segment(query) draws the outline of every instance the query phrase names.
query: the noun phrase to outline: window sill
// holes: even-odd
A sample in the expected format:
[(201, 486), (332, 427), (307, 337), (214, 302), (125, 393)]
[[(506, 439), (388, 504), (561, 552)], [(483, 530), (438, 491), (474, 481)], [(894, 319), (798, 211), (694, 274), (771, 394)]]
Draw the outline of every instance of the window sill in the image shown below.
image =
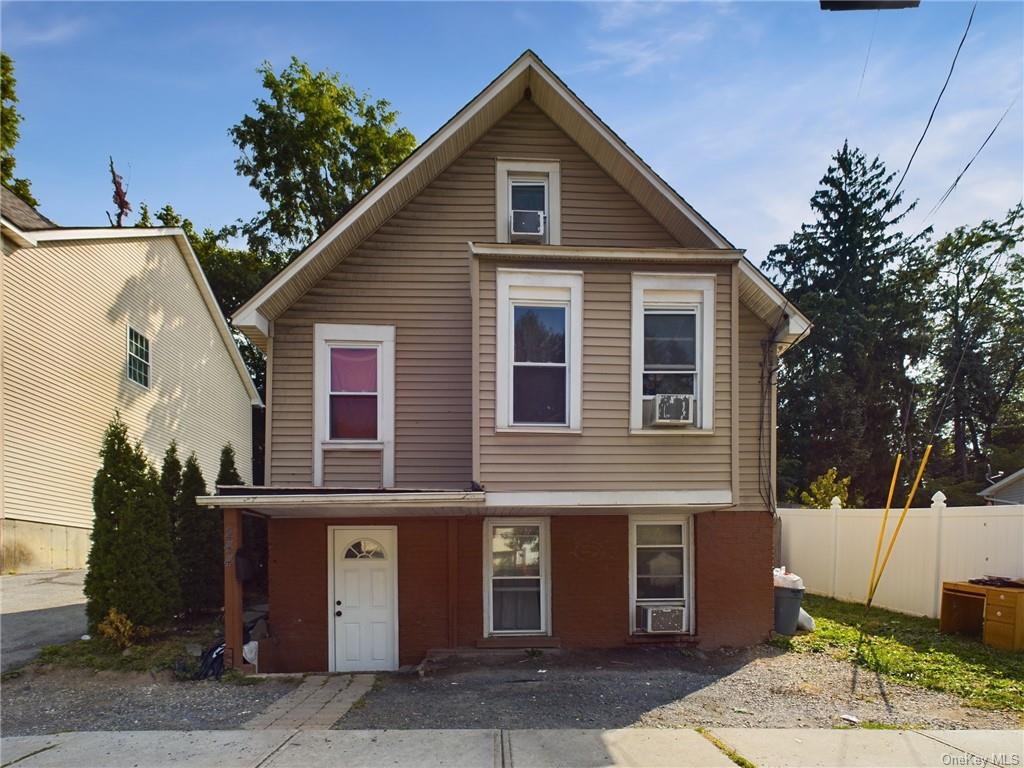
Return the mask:
[(322, 450), (328, 451), (359, 450), (383, 450), (384, 445), (382, 441), (323, 441), (321, 445)]
[(715, 429), (706, 429), (683, 427), (663, 427), (659, 428), (629, 428), (629, 435), (657, 436), (715, 436)]
[(698, 635), (686, 633), (632, 633), (626, 637), (626, 644), (653, 644), (662, 643), (685, 644), (695, 644), (699, 643)]
[(505, 427), (495, 427), (495, 433), (524, 433), (547, 434), (582, 434), (582, 428), (573, 428), (565, 426), (554, 426), (550, 427), (536, 426), (509, 426)]

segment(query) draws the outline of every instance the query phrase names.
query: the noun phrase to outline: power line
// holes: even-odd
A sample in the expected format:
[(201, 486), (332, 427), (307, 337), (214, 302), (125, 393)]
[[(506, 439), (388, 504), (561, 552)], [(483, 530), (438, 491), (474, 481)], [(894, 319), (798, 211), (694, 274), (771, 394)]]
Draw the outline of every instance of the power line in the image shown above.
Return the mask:
[(1016, 103), (1019, 97), (1018, 93), (987, 136), (978, 149), (955, 179), (952, 184), (948, 187), (939, 200), (926, 216), (926, 220), (936, 213), (953, 192), (961, 179), (987, 144)]
[(963, 46), (971, 26), (977, 5), (975, 2), (962, 37), (955, 53), (945, 80), (931, 111), (924, 129), (914, 149), (899, 181), (889, 197), (890, 201), (894, 198), (902, 185), (933, 120), (935, 114), (952, 76), (959, 54)]
[(858, 103), (864, 81), (871, 53), (877, 27), (880, 9), (876, 9), (876, 13), (874, 17), (871, 34), (868, 45), (866, 55), (859, 82), (855, 99), (855, 108)]

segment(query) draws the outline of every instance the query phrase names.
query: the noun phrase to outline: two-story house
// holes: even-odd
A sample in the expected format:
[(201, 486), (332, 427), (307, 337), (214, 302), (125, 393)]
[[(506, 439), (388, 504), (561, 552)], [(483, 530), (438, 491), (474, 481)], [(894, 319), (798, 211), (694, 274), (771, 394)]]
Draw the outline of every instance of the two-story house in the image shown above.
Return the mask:
[(225, 524), (226, 631), (230, 663), (240, 663), (241, 617), (236, 562), (243, 514), (266, 517), (269, 543), (269, 638), (259, 644), (259, 668), (270, 671), (394, 669), (443, 648), (609, 647), (654, 642), (744, 645), (763, 640), (772, 626), (774, 368), (778, 351), (808, 330), (808, 323), (749, 261), (659, 177), (532, 53), (527, 51), (240, 310), (233, 321), (268, 353), (267, 488), (222, 490), (204, 503), (223, 509)]
[(216, 478), (222, 446), (233, 444), (242, 477), (251, 480), (252, 406), (262, 404), (184, 231), (178, 228), (59, 227), (5, 188), (0, 191), (0, 537), (4, 572), (85, 567), (93, 519), (92, 492), (104, 431), (117, 411), (157, 467), (171, 440), (176, 440), (183, 458), (194, 451), (209, 484)]

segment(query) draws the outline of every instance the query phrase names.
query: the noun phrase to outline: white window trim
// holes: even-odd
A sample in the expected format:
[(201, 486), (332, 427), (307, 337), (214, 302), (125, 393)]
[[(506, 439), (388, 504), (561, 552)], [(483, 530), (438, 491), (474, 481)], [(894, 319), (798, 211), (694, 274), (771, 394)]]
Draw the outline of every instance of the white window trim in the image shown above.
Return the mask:
[[(582, 426), (582, 321), (583, 273), (577, 271), (497, 269), (496, 338), (495, 431), (540, 432), (564, 433), (581, 431)], [(546, 303), (567, 306), (566, 360), (568, 364), (567, 381), (567, 425), (516, 425), (512, 417), (512, 359), (514, 351), (514, 339), (513, 301)]]
[[(650, 635), (636, 626), (637, 599), (636, 558), (636, 530), (638, 525), (649, 524), (674, 524), (683, 526), (684, 572), (684, 598), (685, 603), (684, 634), (694, 634), (694, 575), (695, 571), (693, 514), (651, 515), (639, 514), (629, 516), (629, 619), (630, 634)], [(673, 603), (667, 599), (666, 604)]]
[[(715, 372), (714, 367), (715, 337), (715, 293), (716, 279), (714, 275), (642, 273), (632, 273), (630, 431), (649, 435), (713, 434)], [(699, 368), (696, 384), (699, 420), (695, 427), (659, 428), (644, 427), (642, 405), (642, 378), (644, 362), (644, 312), (647, 307), (658, 309), (697, 309), (697, 336)]]
[(510, 180), (522, 176), (546, 176), (547, 198), (546, 245), (560, 245), (560, 204), (561, 200), (560, 187), (560, 163), (556, 161), (498, 159), (496, 163), (496, 243), (511, 243), (509, 223)]
[[(382, 450), (382, 484), (384, 488), (394, 487), (395, 466), (394, 423), (395, 395), (394, 372), (395, 348), (395, 326), (315, 324), (314, 381), (313, 485), (321, 487), (323, 483), (323, 450)], [(328, 400), (330, 369), (330, 348), (335, 346), (377, 347), (378, 351), (378, 434), (377, 440), (342, 440), (329, 438), (328, 421), (329, 415)]]
[[(125, 333), (126, 354), (125, 365), (125, 374), (127, 381), (138, 387), (147, 390), (151, 388), (153, 380), (153, 342), (151, 338), (128, 323)], [(145, 362), (146, 368), (146, 384), (137, 381), (131, 377), (130, 368), (130, 358), (141, 360), (138, 356), (133, 354), (132, 349), (131, 334), (133, 331), (147, 341), (148, 358)]]
[[(549, 518), (522, 518), (501, 517), (497, 518), (485, 518), (483, 528), (483, 565), (484, 637), (551, 636), (551, 589), (550, 566), (550, 541)], [(491, 583), (493, 573), (492, 542), (494, 527), (510, 527), (512, 526), (539, 526), (540, 534), (541, 629), (520, 631), (493, 631)]]

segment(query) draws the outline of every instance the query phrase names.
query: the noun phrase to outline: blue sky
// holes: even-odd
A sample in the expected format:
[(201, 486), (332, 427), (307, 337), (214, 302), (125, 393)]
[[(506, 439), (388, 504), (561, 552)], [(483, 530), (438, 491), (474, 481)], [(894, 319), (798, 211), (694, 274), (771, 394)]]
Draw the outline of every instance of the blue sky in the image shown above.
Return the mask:
[[(226, 133), (261, 91), (255, 68), (266, 59), (280, 69), (294, 53), (315, 68), (338, 71), (359, 89), (390, 99), (419, 140), (425, 139), (527, 47), (532, 48), (617, 132), (726, 236), (759, 262), (774, 243), (785, 241), (810, 214), (808, 201), (832, 153), (845, 138), (899, 170), (905, 165), (937, 95), (970, 12), (970, 4), (924, 0), (918, 10), (828, 13), (813, 3), (380, 3), (2, 3), (0, 44), (14, 59), (23, 121), (17, 172), (31, 179), (43, 212), (64, 225), (104, 225), (111, 204), (107, 157), (111, 153), (129, 184), (129, 199), (158, 207), (168, 201), (201, 226), (216, 226), (253, 215), (261, 201), (232, 168), (236, 152)], [(921, 200), (907, 229), (933, 223), (938, 231), (1002, 214), (1021, 197), (1024, 180), (1024, 98), (1019, 98), (996, 135), (940, 211), (929, 220), (926, 215), (1021, 89), (1024, 61), (1024, 4), (982, 1), (947, 93), (904, 185), (909, 197)]]

